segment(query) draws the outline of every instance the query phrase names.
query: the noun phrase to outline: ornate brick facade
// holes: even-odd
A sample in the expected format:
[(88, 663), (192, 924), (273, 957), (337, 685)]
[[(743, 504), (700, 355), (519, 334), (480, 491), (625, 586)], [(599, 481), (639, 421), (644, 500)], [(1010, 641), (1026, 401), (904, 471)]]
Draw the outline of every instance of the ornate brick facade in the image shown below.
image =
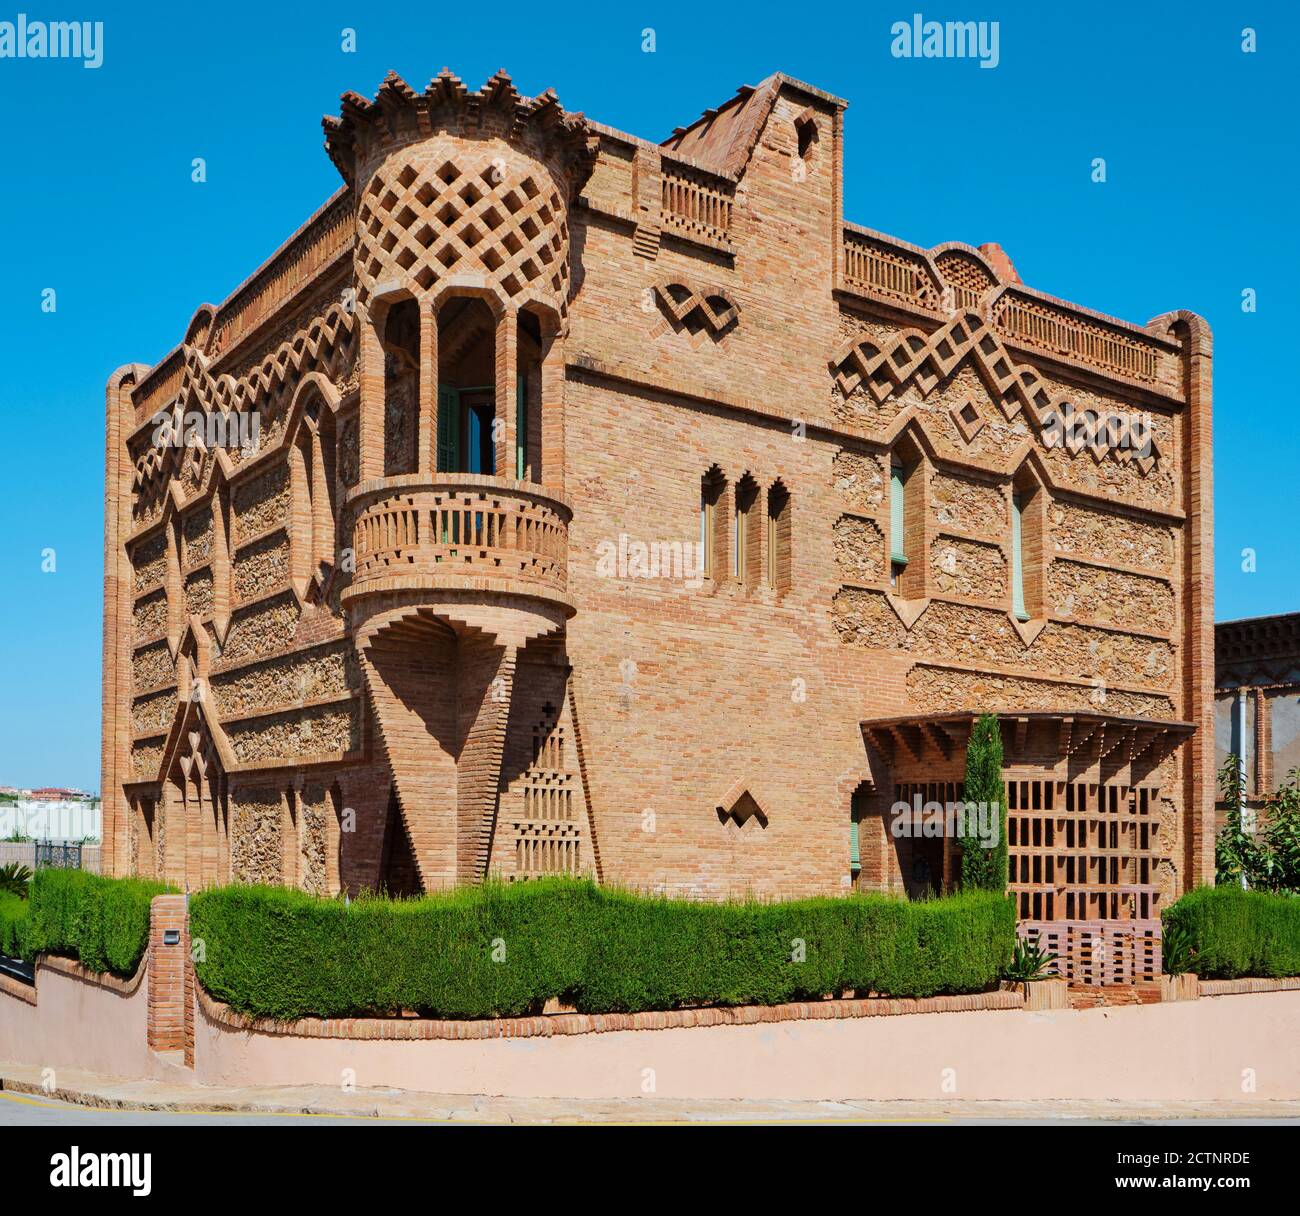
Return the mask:
[[(561, 871), (703, 896), (922, 887), (952, 873), (953, 849), (893, 838), (888, 810), (903, 790), (956, 788), (971, 713), (999, 711), (1025, 820), (1012, 883), (1031, 918), (1153, 917), (1158, 900), (1210, 875), (1212, 859), (1210, 333), (1199, 317), (1178, 311), (1136, 327), (1028, 289), (997, 246), (918, 248), (842, 220), (843, 101), (778, 74), (656, 145), (564, 111), (552, 93), (526, 100), (502, 73), (474, 92), (444, 71), (420, 94), (390, 75), (373, 101), (348, 93), (325, 138), (345, 185), (222, 305), (199, 308), (182, 343), (155, 367), (123, 366), (108, 383), (104, 721), (105, 863), (111, 872), (155, 872), (191, 888), (229, 879), (284, 881), (322, 892), (378, 886), (400, 891)], [(1136, 416), (1150, 428), (1145, 446), (1122, 442)], [(1097, 424), (1061, 435), (1062, 417)]]

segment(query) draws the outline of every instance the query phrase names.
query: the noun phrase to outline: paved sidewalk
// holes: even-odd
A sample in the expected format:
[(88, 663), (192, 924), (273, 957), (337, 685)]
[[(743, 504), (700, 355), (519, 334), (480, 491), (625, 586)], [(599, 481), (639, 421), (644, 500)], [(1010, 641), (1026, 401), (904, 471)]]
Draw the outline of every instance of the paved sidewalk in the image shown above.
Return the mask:
[(178, 1085), (160, 1081), (117, 1078), (60, 1068), (49, 1091), (45, 1089), (40, 1068), (0, 1064), (0, 1090), (31, 1098), (6, 1109), (4, 1122), (24, 1123), (23, 1110), (56, 1109), (59, 1103), (99, 1109), (110, 1122), (113, 1112), (156, 1112), (177, 1117), (208, 1115), (312, 1116), (350, 1120), (369, 1119), (464, 1124), (843, 1123), (847, 1122), (944, 1123), (979, 1121), (1261, 1120), (1300, 1119), (1300, 1101), (1252, 1101), (1205, 1103), (1070, 1101), (1049, 1102), (973, 1101), (896, 1101), (696, 1100), (647, 1097), (632, 1099), (554, 1099), (435, 1094), (385, 1089), (344, 1090), (321, 1086), (254, 1089)]

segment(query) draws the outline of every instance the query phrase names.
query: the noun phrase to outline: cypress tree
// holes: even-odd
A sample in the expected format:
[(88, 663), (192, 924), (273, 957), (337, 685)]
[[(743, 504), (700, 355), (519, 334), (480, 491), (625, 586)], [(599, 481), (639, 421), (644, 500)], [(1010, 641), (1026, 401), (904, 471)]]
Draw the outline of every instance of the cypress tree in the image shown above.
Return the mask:
[(985, 848), (977, 836), (962, 838), (961, 880), (963, 888), (1003, 891), (1007, 882), (1008, 858), (1006, 835), (1006, 797), (1002, 774), (1003, 752), (998, 716), (985, 713), (974, 723), (967, 747), (963, 797), (968, 806), (983, 803), (996, 809), (998, 826), (997, 843), (993, 848)]

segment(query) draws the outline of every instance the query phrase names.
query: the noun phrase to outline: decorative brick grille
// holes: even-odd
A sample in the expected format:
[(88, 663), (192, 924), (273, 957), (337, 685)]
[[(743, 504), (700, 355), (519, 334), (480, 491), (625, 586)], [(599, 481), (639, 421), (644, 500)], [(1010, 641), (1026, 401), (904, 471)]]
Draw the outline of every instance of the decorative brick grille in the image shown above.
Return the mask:
[(922, 258), (888, 248), (853, 233), (844, 233), (844, 274), (849, 286), (911, 303), (933, 311), (939, 308), (939, 294)]
[(1102, 369), (1143, 381), (1154, 382), (1157, 378), (1157, 355), (1154, 349), (1138, 341), (1084, 319), (1023, 298), (1004, 298), (995, 307), (994, 326), (1001, 332), (1045, 350), (1069, 356)]
[(363, 304), (376, 284), (391, 278), (427, 290), (443, 277), (467, 265), (486, 269), (511, 298), (537, 287), (550, 294), (561, 311), (566, 306), (568, 285), (567, 226), (561, 197), (541, 175), (505, 173), (494, 163), (468, 169), (447, 159), (434, 171), (409, 164), (381, 169), (368, 184), (359, 207), (356, 264), (360, 286), (359, 299)]
[(1158, 817), (1159, 789), (1094, 783), (1011, 779), (1007, 783), (1010, 884), (1020, 918), (1031, 921), (1118, 920), (1146, 921), (1158, 915), (1158, 892), (1153, 880), (1161, 856)]
[(1017, 932), (1023, 940), (1035, 941), (1042, 951), (1058, 955), (1055, 970), (1073, 984), (1091, 986), (1109, 986), (1157, 980), (1162, 972), (1161, 923), (1158, 919), (1123, 921), (1081, 920), (1073, 921), (1021, 921)]
[(727, 244), (732, 212), (732, 198), (729, 192), (684, 168), (665, 167), (662, 178), (662, 222), (664, 229), (722, 244)]

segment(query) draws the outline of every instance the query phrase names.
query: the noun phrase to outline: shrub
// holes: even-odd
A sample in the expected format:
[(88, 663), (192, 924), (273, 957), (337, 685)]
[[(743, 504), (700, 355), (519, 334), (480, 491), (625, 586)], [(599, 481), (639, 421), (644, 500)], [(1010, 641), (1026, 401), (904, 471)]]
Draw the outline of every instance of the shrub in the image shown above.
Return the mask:
[(10, 863), (0, 867), (0, 894), (11, 894), (25, 899), (27, 895), (27, 888), (33, 873), (27, 866), (20, 863)]
[(1204, 978), (1275, 977), (1300, 975), (1300, 897), (1245, 890), (1235, 886), (1201, 887), (1186, 894), (1163, 913), (1164, 932), (1177, 937), (1184, 934), (1194, 952), (1189, 969)]
[(875, 895), (778, 903), (740, 902), (709, 904), (640, 896), (581, 881), (556, 879), (512, 885), (488, 884), (406, 901), (365, 896), (349, 904), (275, 887), (229, 887), (198, 893), (191, 901), (191, 934), (202, 947), (197, 973), (208, 992), (244, 1013), (288, 1019), (303, 1016), (337, 1017), (415, 1011), (426, 1016), (457, 1018), (516, 1016), (538, 1011), (556, 996), (586, 1012), (635, 1011), (702, 1005), (772, 1004), (851, 989), (900, 996), (983, 990), (996, 981), (1011, 954), (1015, 928), (1013, 905), (1001, 896), (975, 892), (917, 904)]
[(0, 890), (0, 955), (16, 958), (21, 956), (24, 926), (26, 921), (28, 908), (26, 901), (17, 895)]
[(164, 884), (140, 879), (102, 877), (83, 870), (39, 869), (30, 883), (23, 958), (30, 959), (41, 952), (75, 957), (90, 970), (128, 976), (134, 973), (148, 944), (150, 902), (154, 896), (173, 890)]
[(966, 804), (982, 804), (996, 810), (999, 826), (997, 842), (993, 848), (985, 848), (977, 837), (962, 838), (961, 879), (963, 888), (1001, 892), (1005, 890), (1008, 872), (1008, 851), (1006, 837), (1006, 794), (1002, 775), (1003, 752), (999, 720), (995, 714), (984, 714), (975, 722), (967, 745), (963, 797)]

